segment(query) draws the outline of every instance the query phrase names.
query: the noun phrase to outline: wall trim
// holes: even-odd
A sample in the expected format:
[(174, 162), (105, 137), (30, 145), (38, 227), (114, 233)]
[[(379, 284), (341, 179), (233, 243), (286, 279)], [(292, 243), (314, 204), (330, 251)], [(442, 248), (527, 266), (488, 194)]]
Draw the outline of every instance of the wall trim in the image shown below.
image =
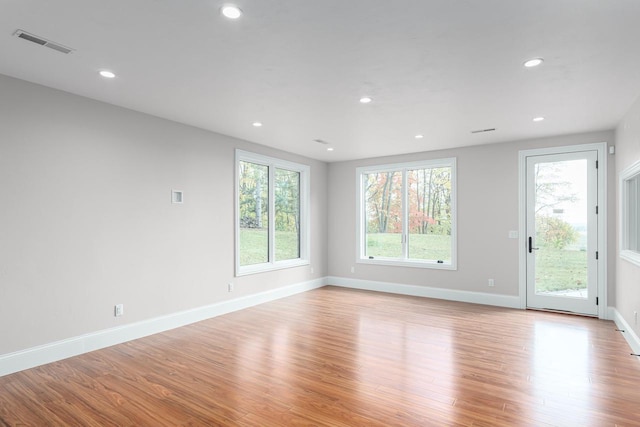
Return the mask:
[(268, 302), (325, 286), (327, 278), (319, 278), (314, 280), (299, 283), (259, 293), (241, 297), (175, 313), (95, 332), (11, 353), (0, 355), (0, 376), (6, 375), (93, 351), (201, 321)]
[(346, 278), (342, 277), (328, 276), (326, 282), (327, 285), (382, 292), (447, 300), (470, 303), (512, 308), (520, 308), (520, 300), (519, 296), (513, 296), (469, 291), (455, 290), (413, 285)]
[(621, 332), (626, 341), (627, 341), (633, 352), (633, 353), (640, 354), (640, 339), (631, 327), (615, 307), (608, 307), (608, 318), (614, 321), (618, 329), (625, 331)]

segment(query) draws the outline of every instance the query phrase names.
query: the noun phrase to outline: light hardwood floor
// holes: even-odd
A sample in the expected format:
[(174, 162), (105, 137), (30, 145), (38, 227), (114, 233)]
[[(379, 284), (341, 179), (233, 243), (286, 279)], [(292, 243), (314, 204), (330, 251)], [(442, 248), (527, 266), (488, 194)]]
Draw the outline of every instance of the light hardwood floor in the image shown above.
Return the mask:
[(330, 287), (326, 287), (174, 330), (0, 378), (0, 425), (145, 426), (183, 425), (266, 426), (310, 425), (335, 426), (640, 426), (640, 361), (630, 355), (630, 349), (612, 322), (566, 315), (508, 309)]

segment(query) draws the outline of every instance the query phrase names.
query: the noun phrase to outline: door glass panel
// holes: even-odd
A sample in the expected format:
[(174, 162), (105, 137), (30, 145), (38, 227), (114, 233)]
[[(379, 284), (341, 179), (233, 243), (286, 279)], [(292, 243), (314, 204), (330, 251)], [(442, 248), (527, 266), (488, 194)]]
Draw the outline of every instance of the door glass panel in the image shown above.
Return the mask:
[(535, 293), (541, 295), (579, 298), (584, 299), (588, 298), (587, 230), (588, 220), (587, 190), (588, 182), (587, 159), (539, 163), (535, 164), (535, 245), (535, 289)]

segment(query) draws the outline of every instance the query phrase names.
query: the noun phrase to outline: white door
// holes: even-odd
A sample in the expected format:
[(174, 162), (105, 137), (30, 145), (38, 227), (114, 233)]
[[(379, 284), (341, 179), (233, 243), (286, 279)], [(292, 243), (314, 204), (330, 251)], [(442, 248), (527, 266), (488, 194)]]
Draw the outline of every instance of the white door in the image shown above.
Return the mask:
[(590, 315), (598, 314), (598, 192), (598, 175), (597, 170), (598, 150), (526, 156), (526, 291), (527, 307), (571, 312)]

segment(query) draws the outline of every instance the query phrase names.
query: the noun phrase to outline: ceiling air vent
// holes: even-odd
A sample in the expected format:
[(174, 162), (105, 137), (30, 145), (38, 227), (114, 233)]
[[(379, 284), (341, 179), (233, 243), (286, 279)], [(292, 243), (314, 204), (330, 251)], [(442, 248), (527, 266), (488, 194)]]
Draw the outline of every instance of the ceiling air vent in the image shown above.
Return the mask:
[(39, 45), (44, 46), (65, 54), (68, 54), (74, 51), (74, 49), (70, 48), (43, 38), (29, 33), (22, 30), (17, 30), (14, 32), (14, 36), (34, 43)]
[(483, 129), (475, 130), (471, 131), (472, 134), (488, 132), (491, 132), (496, 130), (496, 128), (489, 128), (487, 129)]

